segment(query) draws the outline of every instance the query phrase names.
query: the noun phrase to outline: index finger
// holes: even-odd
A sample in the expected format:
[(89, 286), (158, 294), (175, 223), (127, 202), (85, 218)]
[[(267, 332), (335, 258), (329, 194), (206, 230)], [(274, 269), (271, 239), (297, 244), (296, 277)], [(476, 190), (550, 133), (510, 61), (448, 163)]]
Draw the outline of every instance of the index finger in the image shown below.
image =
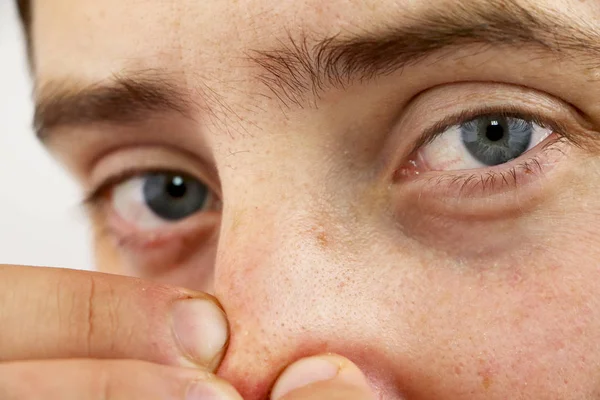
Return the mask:
[(206, 294), (121, 276), (76, 270), (14, 266), (0, 266), (0, 357), (1, 361), (60, 358), (123, 358), (136, 359), (171, 365), (216, 367), (222, 357), (228, 334), (227, 322), (223, 312), (214, 298)]

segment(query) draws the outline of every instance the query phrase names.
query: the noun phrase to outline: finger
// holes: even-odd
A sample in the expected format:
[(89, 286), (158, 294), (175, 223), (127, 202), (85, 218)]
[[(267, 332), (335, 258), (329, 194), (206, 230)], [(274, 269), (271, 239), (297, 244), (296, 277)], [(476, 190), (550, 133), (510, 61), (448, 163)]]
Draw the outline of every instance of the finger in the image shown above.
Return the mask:
[(318, 400), (322, 399), (337, 400), (374, 400), (375, 396), (362, 372), (350, 361), (334, 354), (303, 359), (293, 364), (286, 369), (275, 384), (271, 394), (271, 400)]
[(222, 357), (228, 334), (227, 322), (223, 313), (213, 298), (205, 294), (156, 284), (132, 278), (92, 272), (62, 269), (6, 266), (0, 266), (0, 361), (69, 358), (139, 359), (164, 364), (215, 368)]
[(224, 381), (211, 374), (197, 370), (172, 367), (134, 360), (80, 360), (57, 360), (25, 361), (0, 364), (0, 398), (9, 400), (13, 399), (24, 400), (128, 400), (133, 399), (164, 400), (205, 400), (209, 399), (242, 400), (234, 388)]

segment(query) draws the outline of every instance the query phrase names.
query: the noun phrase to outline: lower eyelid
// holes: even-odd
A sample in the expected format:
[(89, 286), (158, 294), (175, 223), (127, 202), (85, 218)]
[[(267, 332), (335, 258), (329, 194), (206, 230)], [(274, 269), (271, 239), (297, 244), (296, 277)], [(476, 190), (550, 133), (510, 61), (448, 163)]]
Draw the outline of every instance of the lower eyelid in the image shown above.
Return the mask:
[(152, 172), (162, 172), (171, 171), (185, 174), (196, 178), (208, 186), (218, 197), (220, 196), (218, 178), (213, 166), (209, 163), (184, 151), (157, 145), (137, 145), (133, 147), (125, 147), (111, 152), (98, 161), (87, 180), (88, 192), (94, 194), (93, 188), (109, 187), (121, 182), (128, 178)]
[(412, 196), (422, 203), (432, 204), (432, 206), (445, 208), (449, 212), (459, 213), (488, 214), (496, 212), (492, 207), (498, 210), (518, 207), (523, 208), (526, 201), (543, 196), (542, 182), (566, 156), (570, 147), (566, 140), (554, 135), (547, 139), (548, 143), (538, 145), (539, 150), (532, 150), (525, 155), (507, 164), (483, 169), (455, 171), (428, 171), (417, 174), (403, 170), (398, 170), (394, 178), (394, 184), (400, 185), (403, 196)]
[(220, 221), (220, 212), (216, 211), (210, 212), (199, 213), (177, 223), (172, 224), (156, 229), (144, 231), (137, 229), (118, 215), (108, 209), (105, 218), (105, 233), (113, 237), (118, 242), (119, 246), (131, 251), (137, 252), (141, 251), (158, 250), (180, 240), (193, 241), (200, 236), (205, 236), (211, 232), (215, 231)]
[(143, 232), (139, 232), (131, 230), (127, 231), (122, 225), (123, 221), (117, 220), (115, 215), (109, 216), (103, 221), (98, 234), (102, 236), (101, 240), (107, 240), (117, 249), (129, 268), (132, 268), (131, 273), (137, 276), (160, 273), (178, 268), (194, 257), (209, 254), (216, 248), (218, 241), (217, 237), (220, 220), (220, 213), (214, 212), (205, 214), (200, 218), (193, 218), (167, 230)]

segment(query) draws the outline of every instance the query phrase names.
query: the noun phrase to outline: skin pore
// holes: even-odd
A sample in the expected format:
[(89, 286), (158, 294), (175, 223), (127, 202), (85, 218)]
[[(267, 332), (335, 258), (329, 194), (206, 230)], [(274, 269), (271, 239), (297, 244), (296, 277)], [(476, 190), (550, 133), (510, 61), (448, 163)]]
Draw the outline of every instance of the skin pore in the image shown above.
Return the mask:
[[(283, 368), (301, 357), (330, 352), (348, 357), (364, 371), (380, 399), (592, 399), (600, 397), (600, 294), (600, 239), (600, 158), (600, 112), (598, 2), (577, 0), (497, 1), (466, 0), (202, 1), (181, 1), (55, 0), (33, 2), (32, 38), (37, 100), (36, 125), (40, 138), (82, 185), (96, 233), (97, 269), (210, 292), (216, 296), (226, 312), (231, 331), (229, 347), (217, 375), (232, 383), (246, 399), (264, 399)], [(452, 128), (483, 115), (501, 116), (501, 121), (529, 121), (539, 134), (526, 153), (495, 166), (477, 165), (451, 135)], [(211, 193), (201, 209), (175, 221), (156, 217), (144, 202), (139, 187), (150, 174), (171, 174), (204, 184)]]

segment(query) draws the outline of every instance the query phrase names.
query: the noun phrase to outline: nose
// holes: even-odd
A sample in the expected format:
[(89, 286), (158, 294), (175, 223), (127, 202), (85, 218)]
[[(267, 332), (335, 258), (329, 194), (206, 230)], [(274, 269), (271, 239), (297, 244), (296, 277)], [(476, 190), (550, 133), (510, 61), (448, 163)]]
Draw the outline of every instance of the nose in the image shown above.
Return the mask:
[[(352, 224), (347, 221), (357, 221), (361, 217), (349, 218), (340, 211), (321, 203), (308, 201), (302, 204), (295, 202), (246, 202), (244, 207), (233, 206), (224, 210), (223, 224), (215, 273), (215, 292), (229, 317), (231, 332), (229, 348), (218, 374), (233, 383), (245, 399), (265, 399), (278, 374), (288, 365), (301, 357), (331, 352), (347, 357), (361, 368), (374, 385), (383, 385), (381, 371), (390, 369), (385, 364), (389, 362), (381, 344), (387, 322), (394, 306), (389, 299), (374, 292), (374, 288), (387, 292), (384, 269), (379, 272), (361, 265), (369, 241), (361, 239), (362, 235), (368, 235), (360, 223)], [(396, 335), (403, 327), (395, 327)]]

